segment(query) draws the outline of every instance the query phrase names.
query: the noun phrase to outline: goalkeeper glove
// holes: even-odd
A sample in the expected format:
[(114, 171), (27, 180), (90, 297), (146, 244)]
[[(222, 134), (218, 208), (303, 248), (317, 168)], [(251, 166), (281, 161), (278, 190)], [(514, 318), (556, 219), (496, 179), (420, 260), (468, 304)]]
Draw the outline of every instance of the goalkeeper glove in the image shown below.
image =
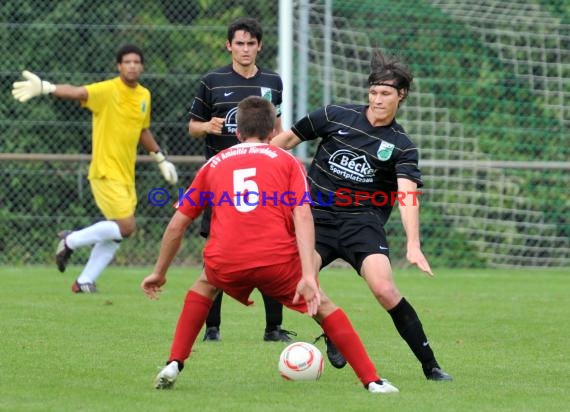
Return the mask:
[(56, 88), (55, 85), (47, 81), (42, 81), (38, 76), (31, 72), (27, 71), (22, 71), (22, 76), (27, 80), (15, 82), (13, 84), (12, 94), (15, 99), (23, 103), (26, 102), (32, 98), (44, 94), (48, 94), (54, 92)]
[(176, 184), (178, 180), (176, 169), (173, 163), (167, 161), (164, 155), (160, 152), (150, 152), (150, 154), (158, 164), (160, 170), (162, 174), (166, 181), (172, 185)]

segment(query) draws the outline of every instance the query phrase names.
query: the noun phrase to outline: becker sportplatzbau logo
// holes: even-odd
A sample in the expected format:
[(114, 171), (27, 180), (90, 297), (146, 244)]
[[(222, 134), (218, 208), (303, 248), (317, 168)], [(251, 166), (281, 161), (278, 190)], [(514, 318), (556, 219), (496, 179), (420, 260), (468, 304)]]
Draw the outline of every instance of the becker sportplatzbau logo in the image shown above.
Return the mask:
[(373, 182), (373, 177), (375, 173), (375, 169), (373, 169), (364, 154), (359, 155), (349, 150), (343, 150), (345, 149), (336, 151), (328, 160), (330, 170), (333, 174), (337, 175), (345, 179), (359, 183), (369, 183)]

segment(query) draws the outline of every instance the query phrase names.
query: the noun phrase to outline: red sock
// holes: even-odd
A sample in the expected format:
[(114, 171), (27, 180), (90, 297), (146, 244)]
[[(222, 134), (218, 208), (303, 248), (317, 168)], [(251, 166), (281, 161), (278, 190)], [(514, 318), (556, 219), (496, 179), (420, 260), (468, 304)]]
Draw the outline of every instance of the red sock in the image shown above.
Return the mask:
[(364, 385), (379, 380), (375, 366), (371, 360), (360, 338), (354, 329), (350, 321), (342, 309), (339, 308), (322, 320), (321, 325), (328, 338), (334, 343), (339, 351), (351, 366), (359, 379)]
[(183, 362), (189, 357), (194, 343), (206, 319), (213, 301), (208, 298), (193, 291), (189, 290), (184, 301), (184, 305), (178, 320), (172, 345), (169, 361), (175, 360)]

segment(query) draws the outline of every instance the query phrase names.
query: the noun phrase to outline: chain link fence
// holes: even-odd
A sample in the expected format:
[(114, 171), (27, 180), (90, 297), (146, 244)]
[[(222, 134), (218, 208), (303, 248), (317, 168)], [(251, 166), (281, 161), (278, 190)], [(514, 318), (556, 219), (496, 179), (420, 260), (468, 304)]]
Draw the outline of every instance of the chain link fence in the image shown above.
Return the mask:
[[(289, 2), (293, 15), (293, 59), (291, 117), (293, 121), (326, 102), (366, 102), (366, 81), (371, 51), (377, 47), (405, 59), (415, 75), (412, 91), (397, 117), (420, 148), (425, 187), (422, 196), (422, 234), (425, 251), (433, 266), (494, 267), (561, 267), (570, 265), (569, 129), (570, 117), (570, 9), (566, 1), (437, 1), (333, 0)], [(155, 165), (141, 153), (137, 167), (138, 231), (120, 247), (115, 265), (152, 265), (163, 230), (172, 213), (171, 205), (202, 163), (203, 142), (188, 136), (187, 113), (202, 74), (230, 62), (224, 46), (227, 25), (238, 17), (249, 16), (259, 19), (265, 30), (259, 65), (279, 71), (279, 2), (211, 0), (180, 2), (169, 0), (149, 0), (133, 6), (130, 2), (73, 0), (54, 2), (35, 0), (4, 0), (0, 5), (0, 86), (4, 97), (0, 102), (0, 264), (52, 264), (57, 231), (85, 226), (101, 218), (94, 204), (86, 177), (90, 149), (91, 115), (74, 102), (42, 96), (22, 105), (10, 97), (11, 85), (25, 68), (54, 83), (84, 84), (115, 76), (115, 51), (122, 43), (133, 42), (145, 50), (145, 72), (141, 81), (153, 94), (152, 130), (179, 170), (181, 188), (167, 187)], [(200, 264), (202, 244), (196, 222), (191, 227), (176, 264)], [(404, 264), (404, 239), (397, 211), (387, 227), (395, 265)], [(310, 146), (301, 155), (309, 159), (315, 148)], [(152, 197), (171, 200), (160, 207)]]

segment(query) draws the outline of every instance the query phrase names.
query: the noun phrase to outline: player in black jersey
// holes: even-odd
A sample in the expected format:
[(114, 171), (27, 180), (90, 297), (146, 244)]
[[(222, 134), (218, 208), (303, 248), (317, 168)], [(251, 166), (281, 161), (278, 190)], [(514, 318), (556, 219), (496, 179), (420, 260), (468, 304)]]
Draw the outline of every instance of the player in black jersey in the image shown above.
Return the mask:
[[(256, 65), (257, 54), (261, 51), (263, 31), (261, 25), (255, 19), (243, 18), (230, 24), (227, 33), (226, 48), (231, 54), (233, 63), (212, 71), (203, 76), (189, 112), (189, 132), (192, 137), (205, 139), (205, 158), (209, 159), (221, 151), (239, 143), (236, 136), (236, 115), (238, 103), (248, 96), (260, 96), (272, 102), (276, 109), (277, 119), (275, 126), (277, 132), (281, 131), (280, 109), (282, 101), (282, 78), (276, 73)], [(290, 335), (294, 333), (281, 328), (283, 317), (283, 306), (271, 298), (263, 296), (266, 315), (265, 341), (291, 341)], [(221, 306), (223, 293), (220, 293), (214, 302), (207, 319), (204, 340), (211, 341), (220, 341)], [(211, 211), (207, 208), (204, 212), (201, 224), (201, 234), (206, 238), (209, 233)]]
[(442, 370), (435, 357), (417, 314), (409, 302), (399, 292), (394, 282), (389, 257), (389, 249), (384, 227), (389, 218), (394, 204), (398, 203), (407, 241), (407, 260), (432, 277), (432, 270), (420, 247), (418, 188), (423, 186), (418, 163), (418, 149), (395, 119), (399, 106), (407, 97), (413, 77), (405, 65), (376, 51), (372, 60), (372, 69), (369, 78), (369, 105), (330, 105), (317, 109), (298, 121), (291, 129), (276, 136), (271, 143), (289, 149), (304, 141), (322, 138), (309, 171), (309, 180), (312, 198), (315, 203), (313, 210), (316, 232), (316, 247), (322, 268), (338, 258), (345, 260), (360, 274), (381, 306), (388, 311), (399, 333), (421, 363), (426, 379), (440, 381), (453, 379)]

